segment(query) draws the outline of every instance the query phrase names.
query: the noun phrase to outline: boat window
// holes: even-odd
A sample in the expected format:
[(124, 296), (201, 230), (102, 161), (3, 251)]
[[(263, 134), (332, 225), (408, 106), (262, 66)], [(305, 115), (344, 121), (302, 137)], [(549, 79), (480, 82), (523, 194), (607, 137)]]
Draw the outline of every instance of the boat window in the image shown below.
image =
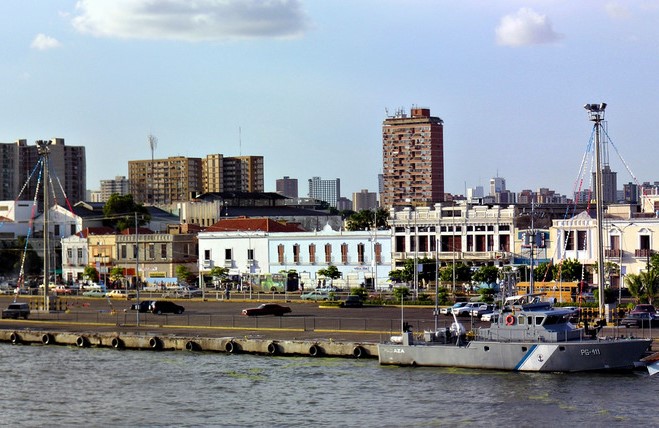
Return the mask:
[(543, 321), (546, 318), (543, 316), (536, 316), (535, 321), (535, 325), (542, 325)]
[(528, 348), (525, 346), (523, 346), (522, 349), (523, 352), (527, 352)]
[(523, 316), (519, 316), (518, 319), (518, 324), (523, 325), (525, 324), (525, 318)]
[(564, 346), (559, 346), (559, 351), (564, 352), (566, 349)]
[(489, 346), (484, 346), (484, 351), (486, 351), (486, 352), (490, 350)]
[(544, 325), (550, 325), (563, 324), (567, 322), (567, 321), (564, 315), (547, 315)]

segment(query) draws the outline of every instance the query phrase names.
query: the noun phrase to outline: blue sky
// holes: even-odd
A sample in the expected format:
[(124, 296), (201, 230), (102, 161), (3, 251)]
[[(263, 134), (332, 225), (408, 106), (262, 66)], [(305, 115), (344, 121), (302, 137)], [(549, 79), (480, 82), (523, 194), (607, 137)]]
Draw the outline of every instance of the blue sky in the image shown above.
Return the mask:
[(147, 137), (151, 132), (159, 139), (155, 156), (264, 155), (266, 190), (274, 192), (275, 180), (286, 175), (298, 179), (300, 194), (304, 195), (309, 177), (341, 178), (343, 197), (364, 188), (375, 191), (382, 166), (381, 125), (387, 114), (414, 106), (427, 107), (445, 122), (445, 191), (463, 195), (465, 187), (486, 186), (492, 176), (505, 177), (510, 191), (547, 187), (569, 195), (573, 190), (592, 129), (583, 104), (607, 102), (608, 133), (627, 166), (623, 165), (611, 148), (610, 167), (618, 173), (618, 183), (659, 180), (654, 163), (659, 147), (655, 122), (659, 117), (659, 26), (659, 1), (537, 0), (388, 1), (224, 0), (50, 0), (11, 0), (0, 3), (1, 58), (0, 143), (63, 137), (68, 145), (87, 147), (87, 187), (99, 188), (99, 180), (127, 174), (127, 160), (151, 158)]

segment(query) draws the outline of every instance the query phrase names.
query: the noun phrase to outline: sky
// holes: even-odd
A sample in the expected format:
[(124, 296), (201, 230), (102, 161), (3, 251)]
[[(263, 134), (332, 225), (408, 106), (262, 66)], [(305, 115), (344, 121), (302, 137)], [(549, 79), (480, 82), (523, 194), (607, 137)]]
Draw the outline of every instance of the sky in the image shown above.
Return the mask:
[(659, 118), (659, 0), (457, 0), (266, 0), (8, 0), (0, 3), (0, 78), (0, 142), (61, 138), (70, 146), (86, 146), (87, 188), (100, 189), (100, 180), (127, 175), (127, 161), (152, 158), (147, 135), (157, 136), (156, 159), (172, 156), (204, 157), (208, 154), (265, 156), (265, 191), (274, 191), (276, 178), (297, 178), (300, 196), (306, 196), (309, 178), (341, 179), (341, 195), (348, 197), (362, 189), (377, 191), (377, 175), (382, 172), (382, 121), (399, 110), (423, 106), (444, 121), (445, 192), (464, 195), (466, 187), (489, 186), (490, 177), (504, 177), (509, 190), (548, 188), (569, 196), (576, 188), (593, 129), (583, 105), (605, 102), (611, 169), (618, 173), (618, 188), (624, 183), (659, 180), (654, 161), (659, 153), (658, 134), (653, 122)]

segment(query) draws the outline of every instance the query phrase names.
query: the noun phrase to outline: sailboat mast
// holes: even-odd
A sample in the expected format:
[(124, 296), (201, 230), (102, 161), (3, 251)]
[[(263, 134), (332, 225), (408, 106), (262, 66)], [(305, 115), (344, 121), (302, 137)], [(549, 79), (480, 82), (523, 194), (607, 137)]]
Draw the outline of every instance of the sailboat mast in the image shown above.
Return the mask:
[(599, 315), (602, 320), (604, 317), (604, 253), (603, 228), (603, 196), (601, 166), (601, 123), (604, 119), (604, 113), (607, 103), (601, 103), (599, 104), (587, 104), (583, 107), (589, 112), (589, 120), (594, 122), (595, 140), (595, 151), (596, 163), (595, 186), (596, 210), (597, 234), (597, 261), (598, 297)]

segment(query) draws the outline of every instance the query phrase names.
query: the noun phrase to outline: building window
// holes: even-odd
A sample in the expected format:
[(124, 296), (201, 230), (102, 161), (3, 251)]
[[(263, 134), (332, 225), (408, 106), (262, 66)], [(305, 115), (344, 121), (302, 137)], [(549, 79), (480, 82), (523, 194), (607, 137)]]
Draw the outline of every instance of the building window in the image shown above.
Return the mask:
[(358, 263), (360, 264), (364, 264), (365, 254), (365, 246), (363, 243), (359, 243), (357, 246), (358, 258)]
[(574, 249), (574, 234), (570, 231), (564, 231), (564, 240), (565, 244), (564, 247), (566, 251), (573, 251)]
[(134, 259), (138, 259), (139, 254), (138, 253), (138, 246), (139, 245), (135, 244), (131, 247), (133, 247), (133, 257)]
[(328, 243), (329, 244), (325, 244), (325, 263), (330, 264), (331, 264), (332, 260), (332, 245)]
[(204, 260), (211, 260), (211, 250), (204, 250)]
[(315, 244), (310, 244), (309, 247), (309, 260), (310, 264), (315, 264), (316, 262), (316, 248)]
[(344, 264), (348, 264), (348, 244), (344, 243), (342, 244), (341, 245), (341, 255), (342, 263)]
[(70, 248), (68, 248), (67, 251), (67, 258), (69, 263), (70, 263), (72, 258), (73, 258), (73, 250)]
[(255, 260), (254, 259), (254, 249), (248, 249), (247, 252), (247, 259), (251, 261)]
[(299, 244), (294, 244), (293, 249), (293, 253), (294, 263), (299, 264), (300, 262), (300, 248)]
[(577, 241), (578, 245), (577, 249), (580, 250), (586, 250), (587, 248), (587, 235), (586, 231), (577, 231)]
[(161, 256), (160, 254), (161, 259), (167, 259), (167, 245), (165, 244), (161, 244), (161, 251), (160, 249)]
[(152, 243), (148, 245), (148, 258), (152, 260), (153, 259), (155, 259), (155, 244), (152, 244)]
[(225, 261), (233, 260), (232, 259), (232, 249), (225, 249)]
[(285, 260), (284, 253), (284, 246), (283, 244), (279, 244), (277, 250), (278, 248), (278, 260), (279, 264), (284, 264)]
[(120, 248), (120, 252), (122, 260), (127, 258), (127, 246), (124, 244), (122, 244)]
[(376, 243), (374, 247), (375, 256), (375, 260), (376, 264), (381, 264), (382, 262), (382, 246), (380, 243)]
[(76, 225), (74, 224), (70, 226), (70, 235), (74, 235), (76, 232)]

